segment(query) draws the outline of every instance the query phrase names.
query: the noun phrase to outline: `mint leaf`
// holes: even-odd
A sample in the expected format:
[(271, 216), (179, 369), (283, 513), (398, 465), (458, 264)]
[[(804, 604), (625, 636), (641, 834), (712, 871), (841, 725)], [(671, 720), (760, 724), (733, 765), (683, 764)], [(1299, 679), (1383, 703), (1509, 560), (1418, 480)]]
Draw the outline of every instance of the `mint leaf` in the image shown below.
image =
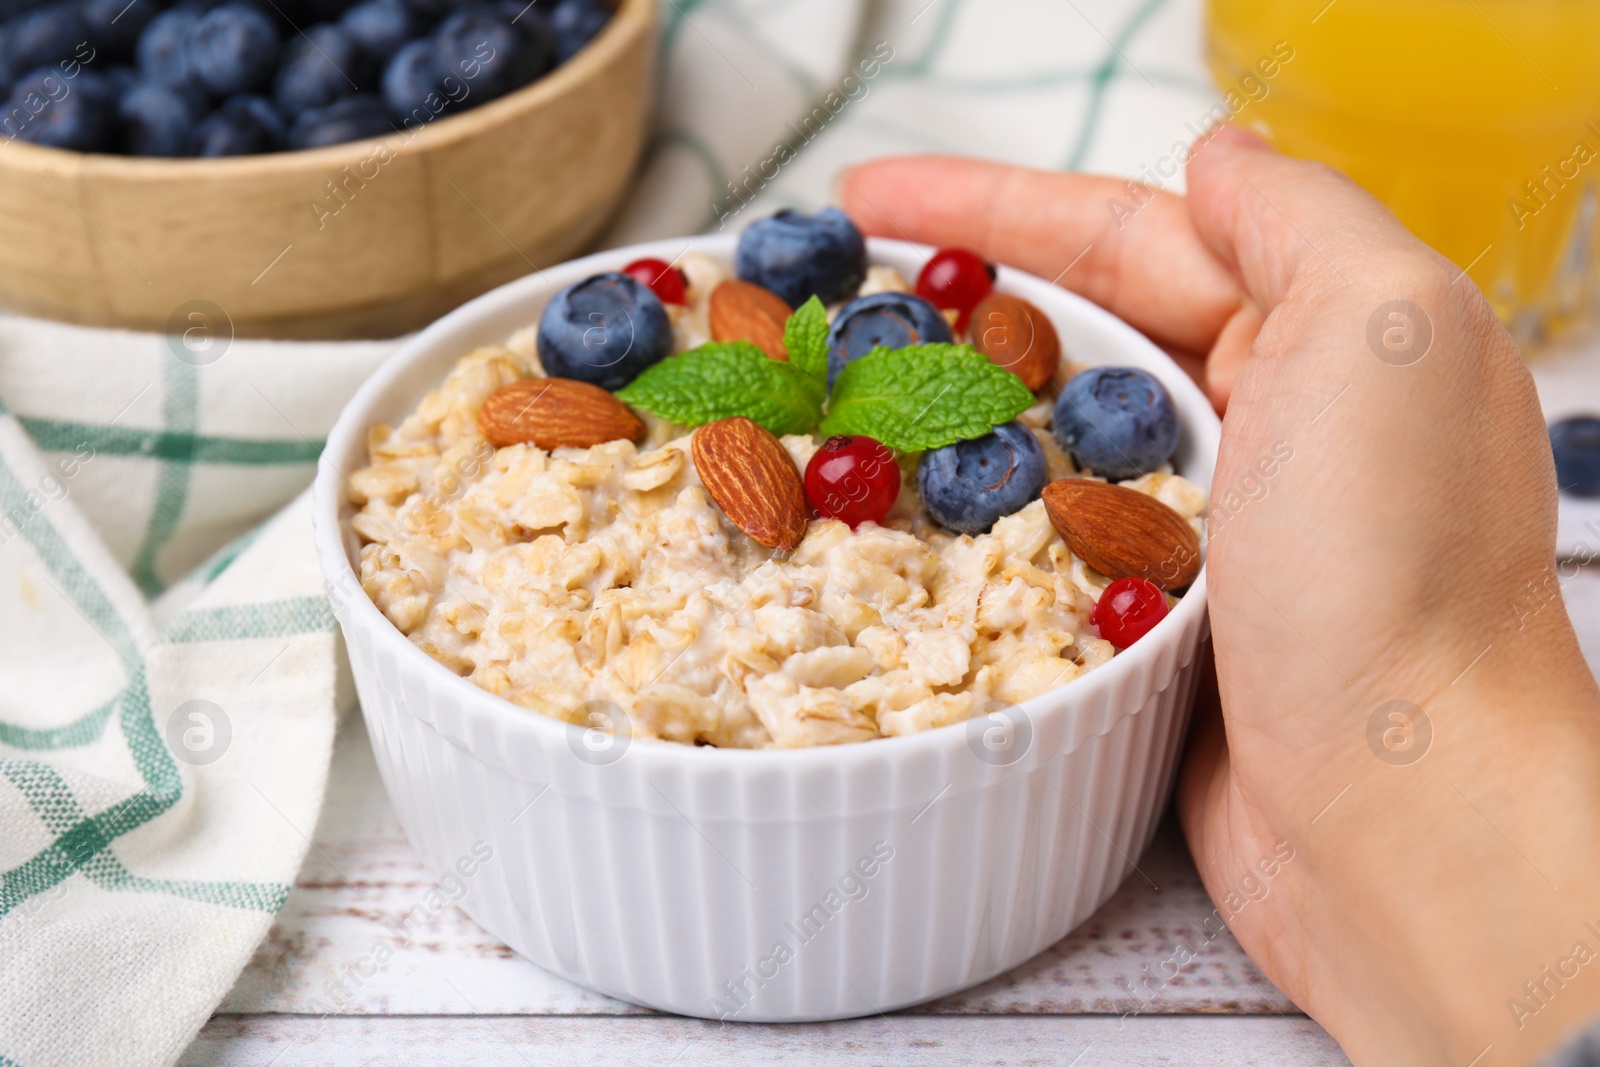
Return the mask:
[(926, 344), (893, 350), (879, 347), (845, 366), (835, 383), (821, 431), (824, 435), (857, 434), (873, 437), (900, 452), (924, 451), (989, 434), (995, 426), (1007, 422), (1034, 403), (1035, 397), (1015, 374), (996, 366), (968, 345)]
[(694, 426), (734, 416), (746, 416), (777, 435), (803, 433), (815, 428), (821, 416), (825, 384), (791, 363), (771, 359), (749, 341), (710, 343), (653, 365), (615, 395), (620, 399), (674, 422)]
[(789, 317), (785, 325), (784, 342), (791, 363), (812, 376), (825, 380), (827, 373), (827, 340), (829, 327), (823, 303), (814, 295)]

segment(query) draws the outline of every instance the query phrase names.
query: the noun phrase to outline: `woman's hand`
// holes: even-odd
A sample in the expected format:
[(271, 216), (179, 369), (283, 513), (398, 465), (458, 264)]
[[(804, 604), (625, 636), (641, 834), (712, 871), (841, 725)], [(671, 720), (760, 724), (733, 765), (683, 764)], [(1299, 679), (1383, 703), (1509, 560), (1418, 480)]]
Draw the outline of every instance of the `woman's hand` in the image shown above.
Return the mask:
[(1222, 715), (1200, 716), (1179, 785), (1180, 812), (1199, 870), (1214, 900), (1259, 880), (1258, 862), (1292, 848), (1264, 899), (1239, 912), (1231, 929), (1275, 983), (1333, 1033), (1357, 1064), (1524, 1065), (1600, 1011), (1600, 694), (1580, 653), (1556, 585), (1554, 472), (1539, 402), (1518, 351), (1468, 277), (1413, 237), (1379, 204), (1335, 171), (1279, 155), (1248, 132), (1224, 126), (1190, 160), (1187, 200), (1109, 178), (1037, 172), (944, 157), (890, 160), (858, 167), (842, 177), (841, 200), (866, 232), (970, 249), (1053, 280), (1104, 305), (1195, 366), (1226, 418), (1212, 496), (1208, 576)]

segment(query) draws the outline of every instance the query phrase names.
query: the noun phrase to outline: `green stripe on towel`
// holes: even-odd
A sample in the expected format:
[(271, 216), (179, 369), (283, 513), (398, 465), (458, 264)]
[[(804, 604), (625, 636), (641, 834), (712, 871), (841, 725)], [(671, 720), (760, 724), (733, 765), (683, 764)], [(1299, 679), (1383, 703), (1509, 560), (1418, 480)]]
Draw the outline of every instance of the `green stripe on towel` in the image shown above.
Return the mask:
[[(157, 558), (175, 532), (187, 503), (193, 457), (188, 455), (162, 462), (157, 474), (156, 494), (145, 537), (130, 567), (130, 574), (147, 597), (153, 598), (166, 588), (157, 571)], [(198, 367), (173, 357), (167, 363), (163, 416), (167, 429), (183, 435), (191, 441), (198, 424)]]
[(163, 430), (144, 429), (24, 416), (17, 419), (36, 446), (47, 452), (71, 452), (86, 444), (98, 454), (143, 457), (162, 461), (247, 466), (279, 466), (313, 464), (322, 453), (324, 441), (297, 439), (252, 439)]
[[(133, 875), (112, 852), (108, 844), (106, 849), (86, 861), (81, 867), (82, 873), (102, 889), (113, 891), (158, 892), (200, 902), (275, 913), (286, 899), (289, 887), (280, 883), (212, 882), (144, 878)], [(25, 761), (0, 761), (0, 771), (22, 791), (48, 828), (55, 832), (69, 829), (83, 814), (65, 779), (50, 765)]]
[(178, 615), (162, 632), (160, 640), (167, 643), (188, 643), (292, 636), (333, 630), (334, 620), (326, 599), (321, 597), (300, 597), (270, 602), (222, 606), (195, 610)]
[(105, 725), (121, 699), (120, 694), (76, 720), (58, 727), (48, 728), (32, 728), (0, 721), (0, 744), (24, 750), (53, 750), (77, 747), (92, 743), (102, 735)]

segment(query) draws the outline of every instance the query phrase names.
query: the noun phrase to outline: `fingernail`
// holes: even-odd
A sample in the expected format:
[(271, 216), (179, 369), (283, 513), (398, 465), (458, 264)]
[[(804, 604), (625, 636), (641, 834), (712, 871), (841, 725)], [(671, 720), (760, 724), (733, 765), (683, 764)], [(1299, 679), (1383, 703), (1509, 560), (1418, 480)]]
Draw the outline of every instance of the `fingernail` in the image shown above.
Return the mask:
[(1259, 150), (1271, 148), (1270, 143), (1257, 132), (1247, 127), (1228, 122), (1217, 124), (1211, 133), (1212, 137), (1236, 147)]

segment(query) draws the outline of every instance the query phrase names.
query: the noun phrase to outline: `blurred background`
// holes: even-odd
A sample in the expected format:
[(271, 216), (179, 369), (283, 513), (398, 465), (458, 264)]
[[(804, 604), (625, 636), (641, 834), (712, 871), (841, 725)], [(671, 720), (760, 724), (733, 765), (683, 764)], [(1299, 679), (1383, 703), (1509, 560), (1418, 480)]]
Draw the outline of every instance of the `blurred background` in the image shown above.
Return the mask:
[[(1182, 190), (1182, 148), (1218, 117), (1252, 125), (1288, 151), (1338, 165), (1390, 204), (1408, 225), (1470, 273), (1523, 342), (1537, 342), (1574, 324), (1595, 289), (1596, 179), (1600, 109), (1600, 6), (1583, 0), (1200, 0), (887, 0), (879, 3), (815, 0), (778, 4), (669, 0), (663, 8), (667, 68), (659, 131), (647, 158), (642, 185), (615, 234), (618, 240), (695, 230), (714, 222), (706, 206), (726, 197), (756, 215), (780, 205), (818, 207), (840, 165), (892, 152), (969, 153), (1036, 166), (1108, 172)], [(795, 123), (831, 90), (849, 97), (818, 135), (799, 137), (799, 157), (776, 172), (759, 166), (778, 144), (812, 129)], [(852, 58), (870, 57), (875, 46), (892, 50), (880, 74), (846, 93)]]
[(734, 226), (781, 206), (820, 207), (844, 165), (893, 152), (958, 152), (1042, 167), (1105, 172), (1180, 191), (1189, 143), (1222, 118), (1254, 126), (1289, 152), (1331, 162), (1363, 183), (1476, 280), (1521, 342), (1534, 347), (1582, 323), (1595, 289), (1596, 159), (1600, 152), (1600, 5), (1581, 0), (188, 0), (8, 0), (0, 6), (0, 77), (9, 91), (0, 124), (0, 304), (51, 319), (162, 331), (184, 305), (202, 300), (239, 336), (396, 337), (498, 283), (600, 245)]

